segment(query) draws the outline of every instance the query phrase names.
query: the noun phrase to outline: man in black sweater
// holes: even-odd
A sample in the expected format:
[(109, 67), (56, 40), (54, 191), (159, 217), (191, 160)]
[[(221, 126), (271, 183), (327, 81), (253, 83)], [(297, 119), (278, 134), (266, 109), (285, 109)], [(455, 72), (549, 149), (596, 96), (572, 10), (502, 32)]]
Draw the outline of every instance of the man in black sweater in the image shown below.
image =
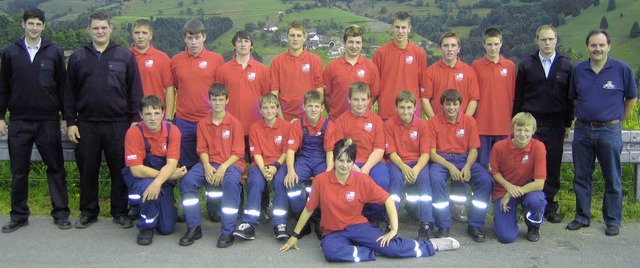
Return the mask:
[(2, 233), (9, 233), (27, 225), (30, 212), (27, 201), (28, 197), (28, 176), (30, 169), (32, 148), (35, 143), (43, 161), (47, 166), (47, 178), (52, 205), (52, 218), (59, 229), (70, 229), (67, 188), (61, 142), (61, 134), (66, 132), (66, 123), (60, 120), (60, 111), (62, 111), (62, 98), (66, 80), (65, 60), (62, 50), (52, 43), (41, 38), (41, 34), (45, 27), (45, 13), (41, 10), (33, 8), (23, 12), (22, 26), (25, 30), (25, 36), (3, 49), (0, 70), (0, 113), (4, 119), (7, 109), (10, 111), (10, 131), (5, 121), (0, 119), (0, 136), (9, 135), (8, 140), (12, 181), (10, 222), (2, 228)]
[(546, 195), (547, 205), (545, 209), (545, 217), (549, 222), (558, 223), (562, 221), (562, 216), (557, 212), (558, 204), (554, 199), (560, 187), (560, 169), (563, 151), (563, 139), (568, 136), (572, 123), (574, 110), (568, 96), (569, 84), (573, 65), (570, 60), (556, 51), (557, 35), (555, 28), (550, 25), (543, 25), (536, 30), (536, 40), (539, 50), (521, 61), (518, 67), (513, 111), (513, 115), (522, 112), (529, 112), (534, 116), (537, 122), (537, 130), (533, 137), (544, 143), (547, 151), (547, 177), (543, 191)]
[(112, 25), (107, 14), (98, 12), (90, 15), (89, 30), (92, 41), (72, 54), (68, 64), (68, 86), (64, 96), (64, 118), (69, 126), (68, 133), (70, 140), (76, 143), (76, 160), (80, 176), (80, 206), (81, 216), (75, 224), (75, 228), (85, 228), (96, 221), (100, 210), (98, 202), (98, 178), (102, 152), (104, 152), (111, 179), (111, 214), (115, 222), (122, 228), (132, 228), (131, 220), (127, 216), (127, 190), (120, 170), (124, 167), (124, 136), (130, 124), (140, 120), (138, 113), (142, 92), (141, 83), (134, 54), (126, 48), (120, 46), (110, 40)]

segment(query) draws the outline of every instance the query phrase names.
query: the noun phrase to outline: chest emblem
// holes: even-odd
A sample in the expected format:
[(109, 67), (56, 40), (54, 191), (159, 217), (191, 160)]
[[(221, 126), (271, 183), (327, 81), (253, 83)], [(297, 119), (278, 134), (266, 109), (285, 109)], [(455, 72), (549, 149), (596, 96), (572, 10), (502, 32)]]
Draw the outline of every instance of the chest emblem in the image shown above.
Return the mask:
[(364, 130), (368, 132), (371, 132), (373, 129), (373, 124), (370, 122), (368, 122), (364, 124)]
[(280, 135), (274, 137), (274, 142), (276, 145), (280, 145), (282, 141), (282, 136)]
[(225, 140), (230, 138), (231, 132), (230, 130), (223, 130), (222, 133), (222, 139), (226, 139)]
[(354, 200), (355, 198), (355, 192), (351, 191), (347, 191), (345, 194), (345, 199), (350, 202)]
[(464, 78), (464, 74), (462, 73), (455, 73), (455, 80), (458, 81), (462, 81)]
[(525, 155), (525, 157), (524, 155), (521, 161), (521, 165), (522, 163), (523, 165), (527, 163), (528, 163), (529, 159), (529, 155)]
[(145, 67), (148, 68), (152, 68), (154, 63), (154, 61), (152, 59), (148, 59), (150, 60), (145, 61)]
[(357, 70), (356, 74), (358, 78), (364, 78), (365, 76), (365, 71), (366, 70), (361, 69)]
[(463, 129), (457, 129), (456, 132), (456, 137), (459, 138), (463, 138), (465, 134), (465, 130)]
[(412, 64), (414, 60), (414, 57), (412, 56), (406, 56), (405, 60), (406, 64)]
[(248, 72), (247, 77), (248, 81), (254, 81), (256, 78), (256, 73), (254, 72)]
[(409, 134), (409, 138), (412, 140), (416, 140), (418, 136), (418, 132), (416, 131), (410, 131)]
[(501, 68), (500, 71), (500, 76), (503, 77), (507, 77), (508, 71), (506, 68)]
[(310, 64), (306, 63), (304, 64), (302, 64), (302, 72), (307, 73), (310, 71)]
[(607, 81), (607, 83), (601, 87), (604, 89), (616, 89), (616, 86), (611, 82), (613, 81)]
[(202, 69), (206, 69), (208, 65), (208, 62), (206, 61), (200, 61), (198, 65), (199, 68)]

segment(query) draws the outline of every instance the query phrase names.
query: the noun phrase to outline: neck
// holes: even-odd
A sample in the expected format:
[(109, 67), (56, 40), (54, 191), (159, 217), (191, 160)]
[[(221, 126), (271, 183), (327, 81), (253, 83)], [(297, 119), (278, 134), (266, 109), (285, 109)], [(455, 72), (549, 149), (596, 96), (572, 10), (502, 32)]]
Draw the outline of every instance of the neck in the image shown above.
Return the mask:
[(551, 59), (549, 58), (556, 52), (554, 51), (550, 52), (552, 53), (545, 53), (541, 51), (540, 50), (540, 54), (543, 58), (547, 59)]
[(446, 117), (447, 121), (451, 123), (455, 123), (457, 120), (458, 116), (457, 112), (455, 116), (449, 116), (447, 115)]
[(350, 174), (338, 174), (337, 170), (335, 173), (337, 180), (340, 184), (344, 185), (348, 179)]
[(603, 60), (598, 60), (598, 61), (590, 59), (589, 61), (590, 65), (593, 69), (600, 69), (605, 65), (608, 58), (604, 58)]
[(244, 65), (248, 64), (249, 60), (250, 60), (251, 56), (247, 54), (248, 55), (244, 55), (236, 54), (235, 57), (236, 62), (238, 62), (240, 64)]
[(491, 57), (490, 58), (487, 54), (487, 58), (491, 61), (495, 63), (497, 63), (498, 62), (500, 58), (499, 53), (498, 55)]
[(226, 112), (224, 111), (220, 112), (212, 112), (211, 117), (213, 123), (218, 124), (221, 122), (226, 114)]
[(149, 50), (150, 46), (142, 47), (134, 46), (134, 49), (139, 52), (141, 53), (145, 53)]
[(351, 109), (351, 113), (357, 116), (363, 116), (366, 111), (361, 113), (358, 113), (352, 110)]
[(514, 145), (515, 146), (520, 149), (524, 149), (527, 145), (529, 143), (525, 143), (523, 144), (518, 142), (515, 138), (516, 137), (512, 138), (512, 142)]
[(289, 48), (289, 50), (288, 50), (290, 54), (297, 57), (298, 56), (302, 54), (304, 50), (305, 49), (292, 50), (294, 49)]
[(405, 126), (409, 126), (412, 122), (413, 121), (413, 117), (412, 116), (411, 120), (406, 120), (408, 121), (401, 120), (402, 122)]
[(32, 47), (36, 45), (40, 42), (41, 38), (39, 36), (37, 39), (33, 39), (28, 37), (25, 37), (25, 39), (28, 45)]
[(269, 127), (273, 127), (275, 124), (277, 120), (277, 117), (272, 118), (274, 119), (266, 120), (265, 118), (265, 122)]
[(315, 126), (319, 121), (320, 117), (318, 115), (318, 117), (314, 119), (312, 118), (307, 117), (307, 121), (312, 125)]
[(443, 63), (448, 66), (450, 67), (454, 67), (457, 62), (457, 57), (456, 59), (450, 60), (444, 60), (443, 58)]
[(94, 42), (93, 41), (93, 46), (97, 51), (102, 52), (107, 48), (109, 43), (107, 42), (103, 44), (97, 44)]
[(345, 57), (346, 61), (353, 65), (355, 65), (355, 62), (356, 64), (359, 58), (359, 55), (355, 56), (352, 56), (345, 53)]
[(394, 40), (394, 43), (399, 47), (403, 49), (405, 49), (407, 46), (409, 41), (407, 40), (409, 39), (404, 39), (406, 40), (400, 41)]

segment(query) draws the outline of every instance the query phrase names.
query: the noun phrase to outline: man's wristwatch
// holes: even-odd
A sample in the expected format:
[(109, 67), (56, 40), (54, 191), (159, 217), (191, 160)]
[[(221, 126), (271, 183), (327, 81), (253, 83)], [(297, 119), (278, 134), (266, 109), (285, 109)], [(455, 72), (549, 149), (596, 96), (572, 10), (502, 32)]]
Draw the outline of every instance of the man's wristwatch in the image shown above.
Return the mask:
[(291, 233), (291, 237), (293, 237), (297, 239), (301, 239), (302, 236), (298, 233), (294, 231), (294, 232)]

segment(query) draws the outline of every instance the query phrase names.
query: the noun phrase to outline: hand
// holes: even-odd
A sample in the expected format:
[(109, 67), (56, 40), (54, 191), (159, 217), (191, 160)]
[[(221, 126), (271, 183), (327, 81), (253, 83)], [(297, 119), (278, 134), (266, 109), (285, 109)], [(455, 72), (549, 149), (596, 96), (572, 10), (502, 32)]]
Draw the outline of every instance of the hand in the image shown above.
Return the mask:
[(524, 194), (521, 187), (510, 184), (509, 186), (505, 187), (505, 188), (510, 196), (515, 197), (520, 197), (524, 195)]
[(462, 181), (463, 175), (461, 171), (456, 168), (456, 167), (452, 165), (449, 169), (450, 177), (451, 175), (452, 180), (457, 181)]
[(223, 167), (222, 165), (218, 167), (213, 176), (213, 183), (211, 183), (215, 186), (220, 186), (222, 183), (224, 178), (225, 172), (226, 174), (227, 167)]
[(65, 120), (61, 120), (60, 123), (60, 129), (62, 136), (66, 136), (67, 134), (67, 124)]
[(288, 174), (285, 177), (284, 184), (287, 189), (291, 189), (295, 187), (296, 183), (297, 185), (299, 181), (299, 178), (295, 170), (289, 170)]
[(400, 167), (401, 172), (402, 172), (405, 183), (412, 184), (413, 184), (411, 181), (411, 177), (413, 176), (411, 167), (405, 164), (402, 164)]
[(500, 203), (500, 207), (501, 211), (506, 212), (504, 213), (509, 212), (510, 208), (511, 209), (508, 205), (508, 204), (510, 200), (510, 196), (507, 194), (501, 199)]
[(415, 166), (411, 168), (411, 175), (412, 175), (410, 179), (410, 184), (414, 184), (416, 181), (421, 170), (417, 165), (413, 165)]
[(461, 181), (464, 182), (468, 182), (470, 180), (471, 176), (471, 174), (470, 169), (471, 169), (470, 165), (465, 165), (461, 171), (462, 175)]
[(388, 246), (391, 240), (396, 236), (397, 232), (397, 231), (392, 229), (386, 234), (376, 239), (376, 242), (380, 241), (380, 247), (384, 247)]
[(280, 249), (281, 252), (284, 252), (292, 248), (292, 247), (297, 250), (299, 249), (297, 245), (297, 243), (298, 239), (294, 237), (290, 237), (285, 245), (283, 245)]
[(170, 179), (175, 180), (181, 179), (185, 174), (186, 174), (187, 170), (186, 166), (182, 166), (182, 167), (177, 168), (170, 178)]
[(205, 177), (206, 181), (210, 184), (213, 184), (214, 180), (213, 179), (216, 172), (216, 169), (210, 164), (208, 163), (203, 165), (204, 169)]
[(3, 120), (0, 120), (0, 136), (4, 136), (8, 134), (8, 127), (7, 123)]
[(142, 200), (142, 202), (145, 202), (147, 200), (154, 200), (158, 199), (160, 192), (161, 188), (161, 184), (159, 185), (154, 181), (155, 182), (151, 183), (143, 193)]
[(78, 139), (80, 139), (80, 135), (78, 127), (75, 125), (73, 126), (69, 126), (67, 130), (67, 134), (70, 140), (75, 143), (79, 143)]
[(363, 166), (364, 167), (360, 168), (360, 172), (365, 174), (369, 175), (370, 171), (370, 168)]
[(564, 138), (568, 138), (571, 130), (569, 127), (565, 127), (565, 133)]

